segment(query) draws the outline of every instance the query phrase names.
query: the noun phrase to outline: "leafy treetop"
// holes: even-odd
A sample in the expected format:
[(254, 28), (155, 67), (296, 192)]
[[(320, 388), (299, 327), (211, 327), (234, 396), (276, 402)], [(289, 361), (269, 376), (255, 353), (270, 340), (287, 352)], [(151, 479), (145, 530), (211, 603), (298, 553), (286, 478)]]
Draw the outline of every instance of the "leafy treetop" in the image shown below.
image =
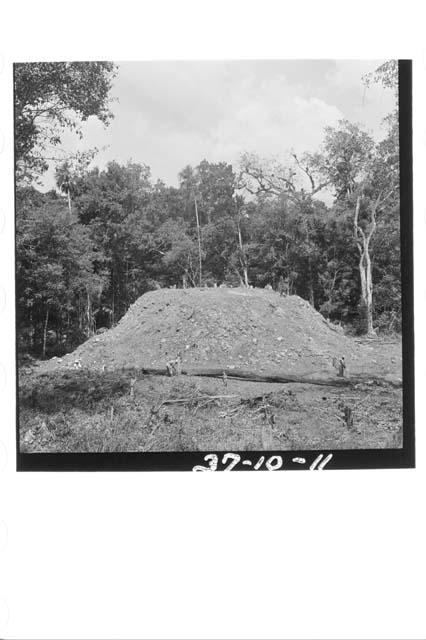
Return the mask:
[(18, 180), (34, 177), (48, 169), (47, 150), (59, 144), (61, 140), (61, 130), (66, 127), (72, 129), (81, 135), (80, 123), (95, 115), (107, 126), (113, 116), (109, 108), (108, 96), (116, 70), (115, 64), (108, 62), (48, 62), (46, 63), (20, 63), (15, 65), (14, 72), (15, 106), (15, 154)]

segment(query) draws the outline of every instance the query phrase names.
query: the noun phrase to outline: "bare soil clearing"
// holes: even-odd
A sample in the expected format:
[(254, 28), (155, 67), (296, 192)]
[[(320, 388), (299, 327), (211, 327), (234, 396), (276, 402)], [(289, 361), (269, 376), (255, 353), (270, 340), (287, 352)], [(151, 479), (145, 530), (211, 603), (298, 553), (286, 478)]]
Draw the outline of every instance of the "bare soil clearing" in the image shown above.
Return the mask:
[[(329, 323), (305, 301), (296, 296), (282, 297), (271, 290), (219, 289), (160, 290), (147, 293), (136, 302), (115, 328), (89, 339), (71, 354), (40, 363), (31, 371), (22, 371), (20, 377), (20, 430), (22, 451), (148, 451), (385, 448), (402, 446), (402, 389), (389, 385), (401, 380), (402, 356), (400, 339), (356, 339), (345, 336), (342, 329)], [(345, 356), (349, 376), (373, 376), (383, 382), (358, 384), (353, 388), (325, 387), (294, 383), (277, 384), (185, 376), (165, 377), (140, 374), (143, 367), (165, 367), (168, 360), (176, 358), (180, 354), (185, 368), (249, 369), (263, 374), (337, 376), (332, 358)], [(349, 408), (352, 421), (347, 420)]]
[(220, 368), (249, 368), (261, 372), (299, 374), (335, 373), (332, 363), (333, 358), (344, 356), (350, 373), (398, 373), (398, 363), (386, 358), (386, 349), (377, 357), (377, 343), (356, 340), (346, 337), (340, 327), (326, 321), (308, 302), (297, 296), (282, 297), (274, 291), (255, 289), (208, 288), (179, 290), (166, 289), (149, 292), (137, 300), (115, 328), (91, 338), (61, 359), (53, 359), (40, 365), (40, 371), (50, 371), (78, 367), (101, 371), (113, 371), (123, 367), (136, 368), (155, 366), (165, 367), (167, 361), (181, 354), (184, 366), (193, 367), (204, 365)]

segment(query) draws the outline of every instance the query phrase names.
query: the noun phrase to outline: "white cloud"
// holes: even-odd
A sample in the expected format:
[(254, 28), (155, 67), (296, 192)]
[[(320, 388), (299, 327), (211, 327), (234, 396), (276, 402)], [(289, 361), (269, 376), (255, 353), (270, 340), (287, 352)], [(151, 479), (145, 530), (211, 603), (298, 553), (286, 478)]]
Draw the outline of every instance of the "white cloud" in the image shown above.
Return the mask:
[[(168, 183), (176, 183), (178, 172), (187, 164), (197, 164), (202, 160), (236, 162), (243, 151), (252, 151), (261, 155), (283, 157), (289, 149), (312, 151), (320, 145), (325, 126), (335, 124), (341, 117), (363, 122), (379, 136), (381, 118), (391, 109), (391, 97), (378, 87), (372, 88), (365, 99), (361, 76), (378, 65), (374, 62), (350, 61), (281, 61), (261, 62), (121, 63), (113, 94), (120, 99), (113, 106), (116, 117), (107, 130), (92, 118), (84, 128), (84, 138), (81, 144), (70, 133), (64, 136), (64, 149), (110, 146), (95, 159), (100, 166), (112, 159), (124, 162), (129, 158), (150, 165), (155, 178), (162, 178)], [(53, 181), (50, 173), (46, 183)]]

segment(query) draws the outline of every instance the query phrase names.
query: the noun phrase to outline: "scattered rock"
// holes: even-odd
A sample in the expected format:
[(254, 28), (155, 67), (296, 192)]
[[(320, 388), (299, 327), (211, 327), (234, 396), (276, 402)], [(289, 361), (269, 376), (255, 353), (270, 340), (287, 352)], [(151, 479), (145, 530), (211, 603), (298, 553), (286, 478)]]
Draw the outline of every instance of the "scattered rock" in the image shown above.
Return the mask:
[(32, 444), (34, 440), (35, 437), (31, 429), (29, 429), (25, 434), (22, 441), (25, 444)]
[[(204, 289), (161, 289), (146, 293), (134, 303), (115, 328), (102, 332), (102, 338), (94, 336), (81, 345), (66, 360), (54, 359), (42, 363), (41, 370), (54, 370), (71, 366), (76, 369), (85, 368), (104, 371), (108, 362), (108, 371), (129, 366), (140, 367), (153, 365), (165, 367), (168, 359), (181, 352), (183, 367), (195, 367), (201, 363), (213, 366), (233, 367), (250, 364), (250, 368), (273, 372), (306, 373), (312, 370), (330, 372), (330, 354), (346, 357), (347, 361), (353, 362), (365, 347), (337, 331), (306, 301), (296, 296), (282, 296), (270, 290), (252, 289), (253, 290), (218, 288)], [(96, 348), (96, 361), (92, 358)]]

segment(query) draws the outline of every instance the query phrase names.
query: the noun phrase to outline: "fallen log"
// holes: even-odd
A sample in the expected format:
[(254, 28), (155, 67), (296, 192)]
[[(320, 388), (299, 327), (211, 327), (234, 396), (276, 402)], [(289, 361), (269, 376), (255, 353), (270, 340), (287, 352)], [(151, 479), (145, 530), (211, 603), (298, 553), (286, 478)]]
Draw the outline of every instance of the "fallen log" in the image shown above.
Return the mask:
[[(184, 375), (189, 376), (219, 378), (223, 378), (225, 372), (227, 378), (254, 382), (275, 383), (287, 384), (288, 383), (295, 383), (325, 386), (329, 386), (352, 387), (358, 384), (388, 384), (395, 387), (401, 387), (403, 382), (366, 375), (344, 378), (346, 377), (310, 377), (306, 375), (259, 374), (255, 372), (237, 369), (224, 368), (226, 369), (215, 368), (197, 369), (198, 368), (184, 369), (180, 372)], [(168, 372), (166, 368), (150, 368), (144, 367), (139, 370), (142, 375), (152, 375), (167, 376)]]
[(189, 369), (181, 371), (186, 375), (193, 376), (223, 378), (224, 371), (228, 378), (258, 382), (281, 383), (300, 383), (322, 385), (329, 386), (331, 385), (346, 386), (350, 384), (349, 380), (340, 378), (336, 379), (332, 378), (328, 379), (295, 375), (261, 374), (250, 371), (235, 369), (225, 369), (223, 370), (211, 368), (213, 369)]

